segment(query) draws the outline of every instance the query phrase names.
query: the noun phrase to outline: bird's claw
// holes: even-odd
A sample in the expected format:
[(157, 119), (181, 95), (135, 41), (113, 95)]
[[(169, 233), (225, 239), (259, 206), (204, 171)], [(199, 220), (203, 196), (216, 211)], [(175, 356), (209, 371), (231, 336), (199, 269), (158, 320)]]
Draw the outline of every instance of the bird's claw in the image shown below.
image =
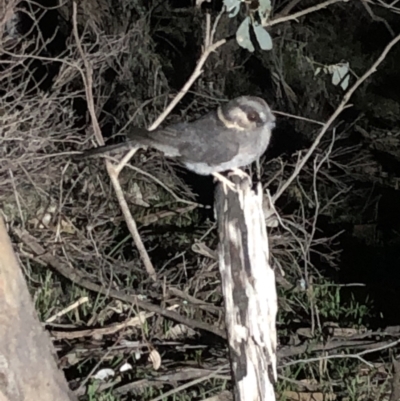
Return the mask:
[(227, 188), (228, 188), (234, 192), (238, 192), (236, 191), (236, 187), (234, 183), (224, 176), (221, 174), (216, 172), (212, 174), (216, 179), (222, 183), (224, 189), (224, 193), (227, 194)]

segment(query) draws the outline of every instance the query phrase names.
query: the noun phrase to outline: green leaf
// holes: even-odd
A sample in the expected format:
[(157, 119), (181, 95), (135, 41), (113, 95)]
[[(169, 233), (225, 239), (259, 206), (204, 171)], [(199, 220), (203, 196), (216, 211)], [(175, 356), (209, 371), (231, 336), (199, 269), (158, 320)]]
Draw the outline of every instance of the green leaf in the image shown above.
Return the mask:
[(252, 52), (254, 51), (254, 47), (252, 43), (251, 42), (249, 31), (250, 23), (250, 17), (246, 17), (242, 22), (238, 29), (236, 33), (236, 39), (239, 45), (240, 46)]
[(349, 69), (349, 65), (348, 63), (344, 63), (342, 64), (338, 64), (331, 67), (334, 67), (332, 77), (332, 84), (336, 86), (340, 83), (343, 90), (347, 89), (349, 81), (349, 76), (345, 76), (348, 75)]
[(257, 23), (254, 23), (253, 26), (255, 35), (260, 46), (262, 50), (270, 50), (273, 48), (273, 44), (272, 39), (270, 35), (265, 29), (263, 26)]
[(341, 86), (343, 90), (346, 90), (348, 88), (349, 84), (350, 74), (347, 74), (347, 75), (343, 80), (341, 83)]
[(223, 2), (229, 15), (229, 18), (232, 18), (236, 16), (240, 10), (241, 0), (224, 0)]

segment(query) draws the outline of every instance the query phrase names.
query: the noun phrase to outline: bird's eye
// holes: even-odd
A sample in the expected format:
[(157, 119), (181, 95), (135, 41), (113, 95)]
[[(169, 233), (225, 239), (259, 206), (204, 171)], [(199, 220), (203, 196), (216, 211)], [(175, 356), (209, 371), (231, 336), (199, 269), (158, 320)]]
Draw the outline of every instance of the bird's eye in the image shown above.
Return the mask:
[(256, 122), (260, 120), (259, 114), (258, 113), (253, 111), (254, 112), (249, 112), (247, 115), (248, 120), (254, 122)]

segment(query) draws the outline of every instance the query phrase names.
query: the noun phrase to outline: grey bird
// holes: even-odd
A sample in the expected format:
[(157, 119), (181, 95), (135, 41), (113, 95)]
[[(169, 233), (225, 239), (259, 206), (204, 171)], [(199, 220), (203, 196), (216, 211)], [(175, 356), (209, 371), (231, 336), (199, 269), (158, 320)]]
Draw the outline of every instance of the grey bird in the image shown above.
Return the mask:
[(233, 99), (195, 121), (179, 123), (149, 131), (138, 128), (133, 129), (127, 136), (126, 142), (120, 144), (104, 146), (88, 150), (82, 154), (79, 158), (91, 157), (97, 154), (106, 154), (112, 151), (135, 147), (150, 147), (163, 152), (165, 156), (177, 159), (189, 170), (201, 175), (208, 175), (230, 170), (234, 170), (250, 164), (258, 159), (265, 151), (269, 144), (272, 130), (275, 126), (275, 119), (268, 105), (262, 98), (251, 96), (244, 96)]

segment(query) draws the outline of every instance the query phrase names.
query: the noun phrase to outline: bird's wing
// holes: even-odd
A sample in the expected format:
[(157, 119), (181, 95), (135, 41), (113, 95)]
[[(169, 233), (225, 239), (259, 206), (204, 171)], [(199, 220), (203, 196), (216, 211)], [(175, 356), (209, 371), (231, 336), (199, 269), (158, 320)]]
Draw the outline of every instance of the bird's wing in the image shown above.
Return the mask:
[(180, 139), (179, 146), (179, 151), (183, 162), (187, 161), (192, 162), (202, 162), (210, 165), (214, 165), (226, 162), (232, 159), (239, 151), (239, 144), (224, 125), (213, 115), (210, 115), (188, 124)]
[(179, 158), (183, 162), (204, 163), (210, 165), (215, 165), (229, 161), (239, 153), (239, 143), (231, 133), (218, 118), (215, 112), (211, 112), (199, 119), (189, 123), (180, 123), (150, 131), (142, 128), (134, 127), (127, 133), (127, 141), (123, 143), (114, 145), (108, 145), (89, 150), (84, 153), (84, 157), (91, 156), (97, 154), (109, 153), (110, 151), (126, 149), (135, 146), (148, 146), (154, 148), (163, 152), (166, 156)]
[(180, 144), (179, 149), (182, 161), (195, 162), (193, 163), (200, 162), (210, 165), (215, 165), (229, 161), (237, 155), (239, 151), (239, 144), (235, 141), (227, 141), (226, 138), (220, 138), (218, 135), (206, 142), (203, 141), (198, 138), (194, 138), (185, 142)]
[(239, 145), (227, 130), (218, 118), (215, 112), (211, 112), (195, 121), (174, 124), (164, 128), (160, 128), (150, 131), (143, 130), (139, 131), (134, 130), (128, 136), (129, 142), (134, 143), (136, 141), (143, 145), (146, 145), (162, 151), (166, 156), (179, 158), (183, 162), (202, 162), (211, 165), (222, 163), (231, 160), (239, 152)]

